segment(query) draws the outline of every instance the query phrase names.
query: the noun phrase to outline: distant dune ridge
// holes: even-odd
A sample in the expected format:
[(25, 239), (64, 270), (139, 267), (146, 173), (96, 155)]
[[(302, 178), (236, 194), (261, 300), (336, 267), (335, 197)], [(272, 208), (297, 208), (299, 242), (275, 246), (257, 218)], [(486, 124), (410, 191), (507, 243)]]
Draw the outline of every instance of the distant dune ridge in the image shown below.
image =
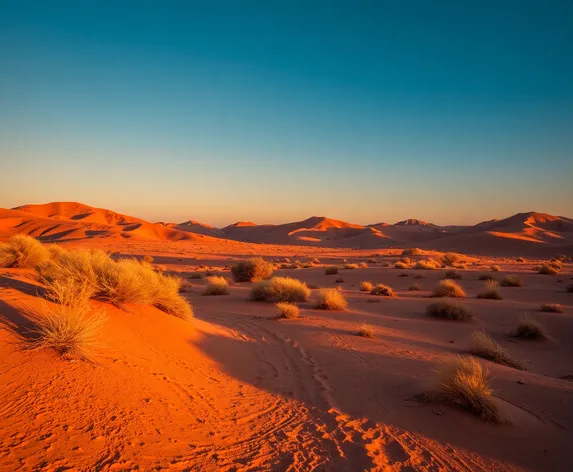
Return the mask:
[(570, 253), (573, 249), (573, 219), (536, 212), (519, 213), (505, 219), (485, 221), (472, 226), (441, 226), (415, 219), (407, 219), (394, 224), (380, 223), (365, 226), (324, 217), (314, 216), (302, 221), (276, 225), (266, 224), (260, 225), (250, 222), (238, 222), (220, 229), (192, 220), (179, 223), (153, 223), (134, 217), (74, 202), (54, 202), (40, 205), (25, 205), (10, 209), (0, 209), (0, 237), (4, 238), (17, 233), (25, 233), (45, 241), (58, 241), (89, 238), (122, 238), (155, 241), (174, 241), (185, 240), (217, 243), (218, 238), (253, 243), (309, 245), (367, 249), (418, 246), (422, 248), (472, 253), (542, 255), (560, 252)]

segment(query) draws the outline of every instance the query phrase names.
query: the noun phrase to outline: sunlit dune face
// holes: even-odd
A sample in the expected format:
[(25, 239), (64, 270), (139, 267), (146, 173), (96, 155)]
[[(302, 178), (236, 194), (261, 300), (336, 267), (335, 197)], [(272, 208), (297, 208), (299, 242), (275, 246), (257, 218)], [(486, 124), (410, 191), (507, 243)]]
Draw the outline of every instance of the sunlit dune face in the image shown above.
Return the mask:
[(533, 237), (522, 234), (515, 233), (493, 232), (488, 232), (488, 234), (499, 237), (508, 239), (512, 239), (531, 242), (538, 243), (546, 244), (545, 242), (540, 240)]

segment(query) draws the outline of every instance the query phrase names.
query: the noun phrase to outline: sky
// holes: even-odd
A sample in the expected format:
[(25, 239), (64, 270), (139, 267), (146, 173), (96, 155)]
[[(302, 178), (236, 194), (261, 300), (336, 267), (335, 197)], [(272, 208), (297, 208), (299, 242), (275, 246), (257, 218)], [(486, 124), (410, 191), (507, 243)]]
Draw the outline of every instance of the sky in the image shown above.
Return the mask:
[(362, 224), (417, 218), (440, 224), (469, 224), (531, 210), (573, 217), (573, 1), (475, 0), (235, 1), (24, 1), (0, 1), (0, 207), (55, 201), (76, 201), (155, 221), (182, 221), (193, 219), (220, 227), (236, 221), (278, 223), (301, 220), (315, 214)]

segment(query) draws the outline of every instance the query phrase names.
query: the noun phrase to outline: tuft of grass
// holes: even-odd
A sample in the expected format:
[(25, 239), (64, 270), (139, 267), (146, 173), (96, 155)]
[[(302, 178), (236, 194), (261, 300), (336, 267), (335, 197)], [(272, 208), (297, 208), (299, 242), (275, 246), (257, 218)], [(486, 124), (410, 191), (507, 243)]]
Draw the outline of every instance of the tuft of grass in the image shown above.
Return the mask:
[(510, 275), (506, 276), (501, 280), (500, 285), (506, 287), (523, 287), (524, 284), (522, 280), (517, 276), (513, 275)]
[(395, 269), (406, 269), (408, 268), (408, 264), (404, 262), (399, 261), (395, 263), (394, 266)]
[(459, 321), (467, 321), (473, 319), (473, 313), (468, 308), (461, 304), (448, 301), (442, 301), (440, 302), (436, 302), (431, 304), (426, 307), (426, 314), (434, 317)]
[(444, 276), (445, 279), (453, 279), (451, 280), (458, 279), (462, 279), (462, 275), (458, 272), (456, 270), (450, 269), (451, 270), (446, 270)]
[(191, 279), (202, 279), (205, 277), (205, 273), (200, 271), (196, 271), (189, 274), (188, 278)]
[(357, 335), (362, 337), (373, 338), (374, 336), (374, 330), (373, 326), (364, 323), (360, 325), (358, 330)]
[(494, 280), (487, 280), (485, 283), (485, 289), (477, 294), (477, 298), (486, 299), (501, 300), (502, 298), (498, 288), (498, 282)]
[(479, 416), (482, 420), (497, 423), (503, 423), (504, 419), (499, 409), (492, 399), (492, 390), (489, 384), (488, 372), (483, 368), (478, 359), (470, 356), (463, 356), (455, 355), (446, 358), (439, 364), (437, 385), (436, 389), (426, 395), (429, 399), (459, 406)]
[(563, 305), (551, 303), (545, 303), (540, 306), (540, 311), (545, 312), (559, 313), (563, 313), (564, 310), (562, 306)]
[(537, 322), (526, 316), (524, 316), (518, 323), (516, 330), (516, 336), (523, 339), (545, 339), (547, 336), (542, 326)]
[(378, 284), (372, 288), (370, 292), (371, 295), (382, 296), (392, 297), (396, 297), (396, 294), (393, 289), (389, 286), (382, 284)]
[(422, 254), (422, 250), (418, 248), (407, 248), (409, 249), (404, 249), (402, 252), (402, 256), (407, 256), (420, 255)]
[(517, 257), (516, 260), (516, 262), (524, 262), (526, 261), (525, 258), (521, 257)]
[(554, 275), (558, 274), (559, 270), (559, 269), (552, 265), (545, 263), (538, 269), (539, 274), (548, 275)]
[(416, 262), (413, 268), (415, 269), (428, 270), (434, 270), (440, 267), (440, 262), (437, 261), (433, 259), (423, 259)]
[(347, 309), (348, 304), (341, 290), (335, 289), (321, 289), (318, 294), (314, 307), (318, 309), (340, 311)]
[(330, 266), (325, 268), (325, 275), (335, 275), (339, 273), (339, 271), (338, 267), (334, 266)]
[(477, 330), (472, 333), (473, 345), (469, 352), (479, 357), (490, 360), (496, 363), (509, 366), (520, 370), (524, 370), (523, 366), (517, 361), (513, 359), (507, 351), (482, 330)]
[(355, 263), (346, 263), (343, 268), (346, 269), (358, 269), (359, 267), (359, 265)]
[(358, 265), (359, 268), (368, 268), (368, 264), (365, 262), (360, 262)]
[(34, 238), (30, 236), (22, 234), (17, 234), (10, 237), (7, 243), (0, 245), (0, 267), (11, 268), (35, 268), (40, 265), (47, 262), (50, 258), (50, 252), (47, 247)]
[(154, 262), (154, 258), (153, 257), (149, 255), (144, 255), (142, 259), (145, 263), (150, 264), (152, 264)]
[(228, 286), (229, 288), (229, 282), (225, 277), (219, 276), (211, 276), (207, 278), (208, 283), (203, 294), (211, 296), (218, 295), (225, 295), (229, 293)]
[(296, 304), (285, 302), (280, 302), (275, 305), (278, 310), (278, 319), (297, 319), (300, 315), (299, 309)]
[(415, 284), (410, 285), (408, 289), (408, 290), (413, 291), (420, 291), (421, 289), (421, 285), (417, 283), (413, 283)]
[(445, 253), (442, 258), (442, 262), (447, 266), (452, 266), (456, 263), (461, 262), (464, 258), (465, 256), (456, 253), (451, 252)]
[(482, 274), (478, 276), (478, 280), (485, 281), (497, 281), (497, 279), (491, 275), (487, 274)]
[(409, 265), (411, 261), (409, 257), (401, 257), (399, 261), (400, 262), (404, 264)]
[(372, 282), (368, 281), (362, 281), (360, 285), (360, 290), (362, 291), (369, 292), (372, 290), (373, 286)]
[(237, 282), (247, 282), (267, 279), (272, 276), (274, 269), (273, 265), (260, 257), (254, 257), (236, 263), (230, 268), (234, 279)]
[(257, 282), (251, 289), (251, 299), (257, 301), (262, 301), (275, 303), (282, 302), (294, 303), (297, 302), (304, 302), (309, 299), (311, 292), (307, 285), (299, 280), (289, 277), (281, 277), (275, 276), (270, 279)]
[(493, 265), (489, 267), (492, 272), (500, 272), (501, 270), (500, 266), (498, 265)]
[(465, 297), (466, 294), (462, 287), (455, 282), (449, 279), (446, 279), (439, 282), (435, 288), (432, 294), (433, 297)]

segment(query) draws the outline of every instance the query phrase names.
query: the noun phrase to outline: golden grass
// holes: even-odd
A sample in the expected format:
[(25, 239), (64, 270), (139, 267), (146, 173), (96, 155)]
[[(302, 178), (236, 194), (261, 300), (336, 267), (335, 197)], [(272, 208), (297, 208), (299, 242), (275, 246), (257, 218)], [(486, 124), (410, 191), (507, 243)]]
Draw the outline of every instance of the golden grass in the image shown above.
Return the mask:
[(362, 281), (360, 285), (360, 290), (362, 291), (369, 292), (372, 290), (373, 286), (372, 282), (368, 281)]
[(251, 299), (258, 301), (273, 302), (271, 303), (284, 302), (294, 303), (297, 302), (304, 302), (309, 299), (311, 292), (306, 284), (297, 279), (286, 277), (281, 277), (275, 276), (268, 280), (260, 281), (253, 285), (251, 292)]
[(402, 256), (407, 256), (418, 255), (422, 254), (422, 250), (418, 248), (407, 248), (409, 249), (404, 249), (402, 252)]
[(497, 343), (488, 335), (482, 330), (477, 330), (472, 333), (472, 339), (473, 345), (470, 351), (473, 354), (479, 357), (490, 360), (496, 363), (509, 366), (520, 370), (524, 370), (523, 366), (518, 361), (514, 360), (511, 356), (502, 346)]
[(344, 310), (347, 308), (348, 304), (341, 290), (335, 289), (322, 289), (318, 292), (316, 301), (314, 305), (316, 309), (331, 310), (339, 311), (340, 310)]
[(416, 262), (413, 268), (415, 269), (426, 270), (434, 270), (440, 267), (440, 262), (437, 261), (433, 259), (423, 259)]
[(13, 268), (34, 268), (48, 261), (50, 257), (50, 252), (48, 248), (34, 238), (23, 234), (17, 234), (9, 238), (8, 242), (4, 244), (0, 244), (0, 267)]
[(149, 255), (144, 255), (146, 256), (143, 256), (142, 260), (148, 264), (152, 264), (154, 262), (154, 258), (153, 257)]
[(544, 263), (539, 269), (539, 274), (548, 275), (554, 275), (558, 274), (559, 270), (559, 269), (554, 266), (547, 263)]
[(374, 330), (373, 326), (364, 323), (360, 325), (358, 330), (357, 335), (362, 337), (373, 338), (374, 336)]
[(399, 261), (395, 263), (394, 266), (395, 269), (406, 269), (408, 268), (408, 264), (404, 262)]
[(338, 267), (334, 266), (330, 266), (325, 268), (325, 275), (335, 275), (339, 273), (339, 271)]
[(499, 300), (503, 299), (499, 291), (498, 285), (499, 285), (497, 281), (493, 280), (486, 280), (484, 290), (483, 290), (477, 294), (477, 298), (484, 299), (488, 299)]
[(521, 278), (517, 276), (513, 275), (510, 275), (506, 276), (501, 280), (500, 285), (506, 287), (523, 287), (524, 284)]
[(463, 255), (451, 252), (448, 252), (442, 256), (442, 261), (445, 265), (450, 266), (452, 266), (456, 263), (462, 261), (465, 257)]
[(395, 297), (396, 295), (393, 289), (389, 286), (382, 284), (378, 284), (372, 288), (370, 292), (371, 295), (384, 296), (391, 297)]
[(540, 306), (540, 311), (544, 312), (559, 313), (563, 313), (564, 309), (563, 309), (562, 305), (553, 303), (545, 303)]
[(228, 286), (229, 288), (229, 282), (225, 277), (219, 276), (211, 276), (206, 278), (208, 283), (203, 294), (211, 296), (214, 295), (225, 295), (229, 293)]
[(462, 287), (455, 282), (449, 279), (446, 279), (439, 282), (435, 288), (432, 294), (433, 297), (465, 297), (466, 294)]
[(426, 314), (430, 316), (452, 320), (461, 321), (467, 321), (473, 319), (473, 313), (465, 306), (459, 303), (448, 301), (441, 301), (430, 304), (426, 308)]
[(494, 272), (498, 272), (502, 270), (501, 269), (499, 265), (492, 265), (491, 267), (490, 265), (490, 270)]
[(459, 406), (479, 416), (482, 420), (497, 423), (503, 423), (504, 419), (499, 409), (492, 400), (492, 390), (489, 384), (488, 372), (482, 366), (478, 359), (468, 356), (452, 355), (441, 361), (439, 366), (437, 386), (435, 390), (427, 395), (432, 401), (439, 401)]
[(285, 319), (297, 319), (300, 315), (299, 308), (295, 304), (291, 303), (283, 302), (275, 303), (278, 310), (278, 318)]
[(238, 282), (247, 282), (267, 279), (272, 276), (274, 270), (274, 266), (260, 257), (255, 257), (235, 263), (231, 268), (231, 270), (234, 280)]
[(359, 267), (359, 265), (355, 263), (348, 263), (343, 266), (344, 269), (358, 269)]
[(536, 321), (524, 315), (518, 323), (516, 330), (516, 336), (523, 339), (545, 339), (547, 336), (542, 326)]

